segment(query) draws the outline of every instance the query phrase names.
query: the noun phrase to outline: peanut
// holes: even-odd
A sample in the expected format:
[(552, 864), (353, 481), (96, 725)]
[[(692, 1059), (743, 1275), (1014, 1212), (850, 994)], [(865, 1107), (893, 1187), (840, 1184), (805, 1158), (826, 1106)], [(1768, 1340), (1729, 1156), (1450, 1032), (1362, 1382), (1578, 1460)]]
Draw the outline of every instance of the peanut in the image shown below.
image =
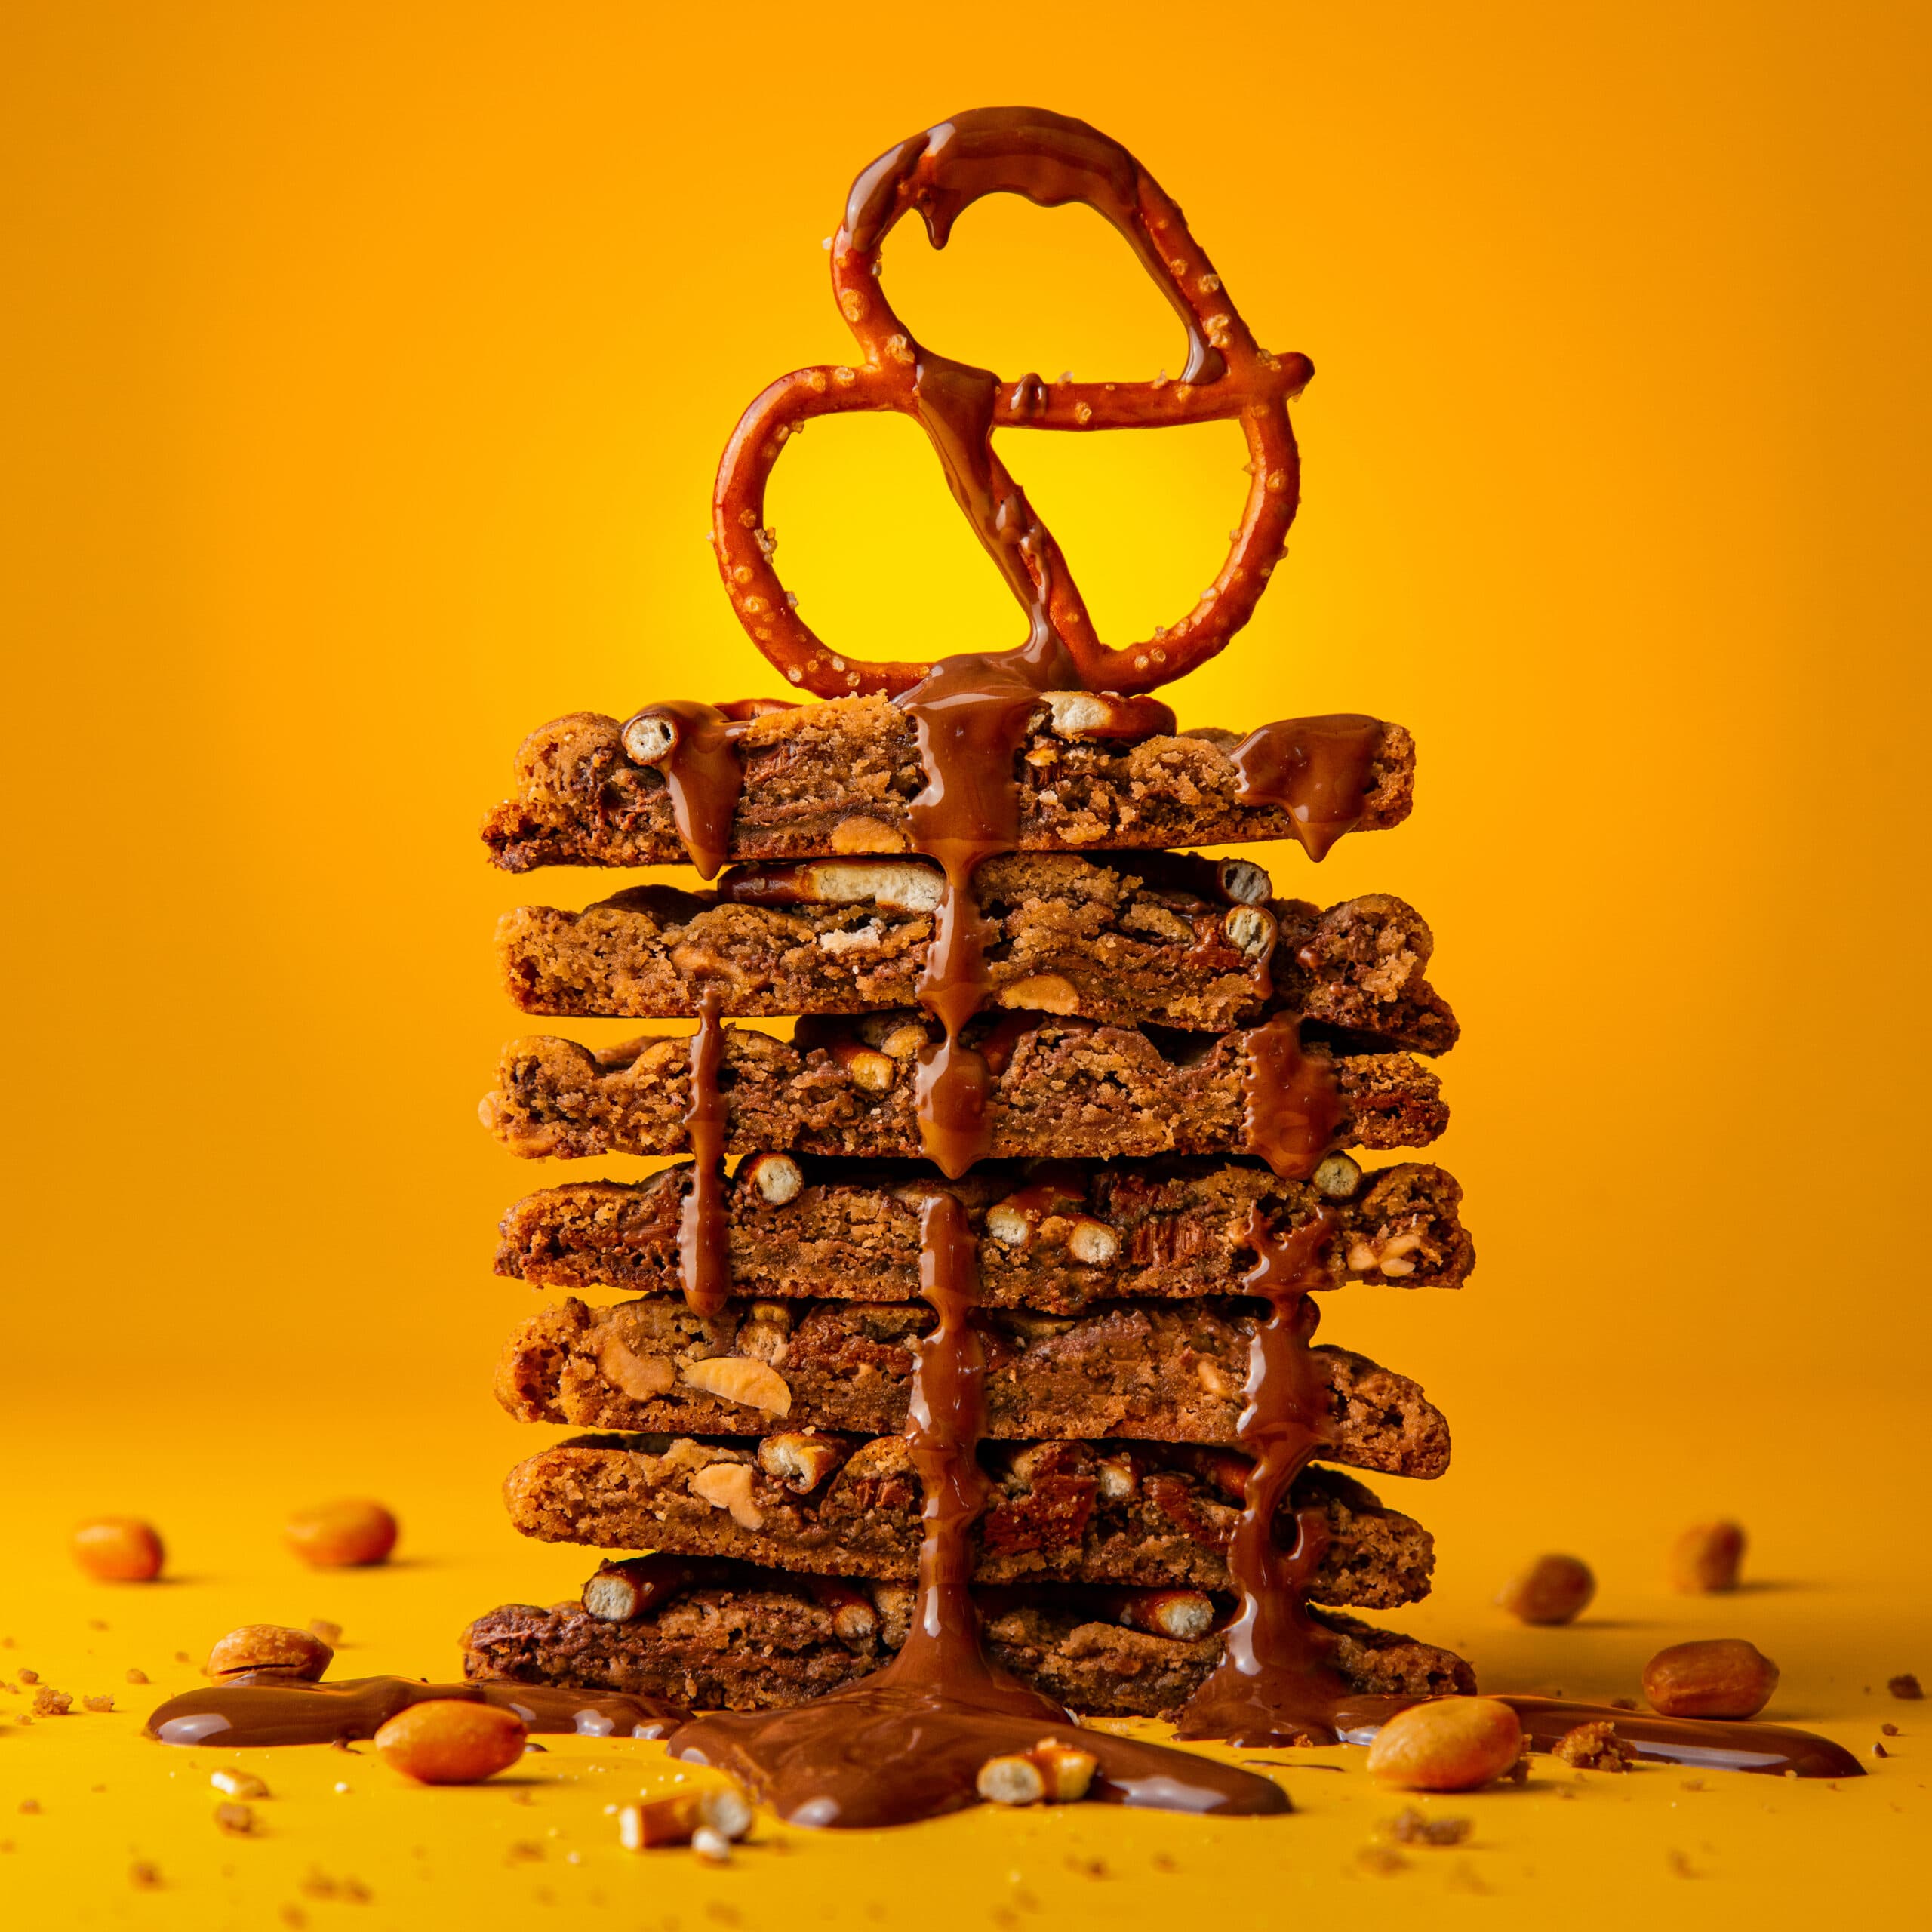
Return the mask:
[(398, 1527), (394, 1515), (380, 1504), (364, 1498), (332, 1502), (294, 1512), (285, 1524), (285, 1540), (290, 1550), (315, 1567), (359, 1567), (382, 1563), (390, 1555), (398, 1539)]
[(1681, 1533), (1671, 1549), (1669, 1566), (1672, 1587), (1681, 1593), (1697, 1594), (1728, 1591), (1737, 1587), (1746, 1540), (1743, 1527), (1732, 1521), (1718, 1521), (1694, 1524)]
[(1738, 1638), (1690, 1641), (1666, 1647), (1652, 1657), (1643, 1672), (1643, 1690), (1653, 1708), (1665, 1716), (1742, 1719), (1753, 1717), (1767, 1705), (1779, 1681), (1778, 1666), (1749, 1642)]
[(523, 1720), (512, 1711), (481, 1703), (439, 1698), (414, 1704), (383, 1724), (373, 1740), (378, 1753), (391, 1767), (420, 1783), (435, 1785), (475, 1783), (508, 1767), (521, 1757), (528, 1733)]
[(315, 1682), (323, 1676), (334, 1655), (331, 1647), (308, 1632), (268, 1624), (251, 1624), (230, 1631), (214, 1644), (204, 1668), (205, 1675), (219, 1684), (248, 1672), (266, 1672), (291, 1681)]
[(139, 1519), (118, 1517), (91, 1519), (77, 1526), (69, 1545), (75, 1561), (84, 1573), (98, 1581), (146, 1582), (155, 1580), (162, 1572), (165, 1555), (161, 1538), (152, 1526)]
[(1472, 1790), (1508, 1772), (1516, 1764), (1522, 1749), (1522, 1731), (1516, 1712), (1509, 1705), (1490, 1698), (1454, 1697), (1435, 1700), (1402, 1709), (1380, 1727), (1370, 1748), (1367, 1767), (1377, 1778), (1404, 1789), (1429, 1791)]
[(791, 1389), (781, 1375), (768, 1364), (744, 1357), (715, 1357), (683, 1364), (680, 1373), (685, 1383), (713, 1397), (781, 1416), (789, 1414), (792, 1400)]
[(999, 1005), (1009, 1009), (1038, 1011), (1063, 1017), (1075, 1014), (1080, 1011), (1080, 997), (1074, 985), (1061, 974), (1031, 975), (1002, 987), (998, 995)]
[(1508, 1583), (1496, 1599), (1498, 1606), (1527, 1624), (1554, 1625), (1570, 1623), (1586, 1608), (1594, 1596), (1596, 1583), (1588, 1566), (1572, 1555), (1547, 1553), (1537, 1558)]

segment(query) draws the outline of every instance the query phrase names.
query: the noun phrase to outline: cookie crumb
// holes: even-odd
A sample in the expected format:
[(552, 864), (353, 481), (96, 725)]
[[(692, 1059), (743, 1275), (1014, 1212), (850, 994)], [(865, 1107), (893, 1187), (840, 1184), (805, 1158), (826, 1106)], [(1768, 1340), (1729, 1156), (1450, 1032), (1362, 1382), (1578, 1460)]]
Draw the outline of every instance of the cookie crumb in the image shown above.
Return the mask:
[(310, 1633), (322, 1641), (333, 1647), (339, 1644), (342, 1633), (342, 1626), (338, 1623), (327, 1619), (316, 1618), (310, 1620), (307, 1627)]
[(130, 1685), (146, 1685), (150, 1681), (146, 1674), (138, 1668), (131, 1667), (125, 1672), (125, 1680)]
[(43, 1685), (36, 1690), (32, 1706), (33, 1715), (43, 1717), (69, 1714), (73, 1700), (72, 1694)]
[(111, 1712), (114, 1709), (114, 1700), (112, 1695), (86, 1695), (82, 1699), (85, 1709), (95, 1713)]
[(213, 1817), (217, 1829), (226, 1835), (250, 1835), (254, 1832), (256, 1822), (255, 1815), (251, 1807), (245, 1804), (230, 1801), (223, 1803), (216, 1807)]
[(1398, 1853), (1386, 1846), (1372, 1845), (1361, 1848), (1356, 1854), (1356, 1863), (1365, 1873), (1380, 1877), (1392, 1876), (1406, 1869), (1407, 1863)]
[(17, 1807), (19, 1813), (26, 1815), (39, 1814), (42, 1808), (38, 1800), (29, 1797), (21, 1800)]
[(1880, 1730), (1882, 1735), (1888, 1737), (1896, 1737), (1900, 1734), (1897, 1726), (1889, 1721), (1881, 1724)]
[(136, 1861), (128, 1867), (129, 1881), (135, 1889), (149, 1890), (159, 1888), (162, 1880), (157, 1867), (149, 1861)]
[(1574, 1727), (1555, 1743), (1552, 1753), (1561, 1761), (1580, 1770), (1609, 1772), (1626, 1772), (1635, 1761), (1638, 1754), (1631, 1745), (1617, 1737), (1613, 1722), (1597, 1720)]
[(1462, 1843), (1473, 1829), (1473, 1820), (1465, 1816), (1431, 1819), (1417, 1808), (1411, 1806), (1385, 1823), (1383, 1829), (1396, 1844), (1446, 1846)]
[[(1924, 1694), (1920, 1681), (1914, 1673), (1906, 1672), (1897, 1675), (1888, 1679), (1887, 1687), (1890, 1695), (1900, 1700), (1915, 1700), (1923, 1698)], [(26, 1673), (22, 1672), (23, 1679)]]
[(1675, 1876), (1684, 1878), (1694, 1878), (1700, 1875), (1687, 1857), (1681, 1850), (1672, 1848), (1666, 1850), (1666, 1860), (1667, 1869)]
[(1872, 1754), (1874, 1757), (1881, 1758), (1889, 1758), (1890, 1754), (1882, 1743), (1875, 1742), (1872, 1746)]
[(29, 1685), (36, 1684), (40, 1681), (39, 1675), (35, 1670), (23, 1667), (17, 1673), (18, 1679), (20, 1683)]

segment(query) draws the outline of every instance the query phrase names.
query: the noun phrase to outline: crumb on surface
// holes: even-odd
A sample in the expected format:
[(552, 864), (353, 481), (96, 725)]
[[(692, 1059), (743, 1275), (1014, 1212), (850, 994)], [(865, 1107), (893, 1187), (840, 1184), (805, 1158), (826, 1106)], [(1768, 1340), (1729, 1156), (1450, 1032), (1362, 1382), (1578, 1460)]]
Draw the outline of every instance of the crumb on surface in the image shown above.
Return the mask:
[(321, 1641), (333, 1647), (339, 1644), (342, 1634), (341, 1624), (327, 1619), (316, 1618), (310, 1620), (307, 1626), (309, 1632)]
[(37, 1716), (49, 1716), (69, 1714), (73, 1702), (72, 1695), (43, 1684), (36, 1690), (32, 1706), (32, 1713)]
[(1397, 1844), (1445, 1847), (1462, 1843), (1473, 1829), (1474, 1820), (1466, 1817), (1430, 1818), (1417, 1807), (1409, 1807), (1387, 1822), (1383, 1828), (1387, 1835)]
[(1385, 1845), (1371, 1845), (1358, 1850), (1355, 1863), (1361, 1869), (1369, 1875), (1380, 1877), (1394, 1876), (1407, 1869), (1407, 1861), (1394, 1850)]
[(125, 1674), (125, 1680), (128, 1684), (134, 1685), (144, 1685), (151, 1681), (144, 1672), (136, 1667), (129, 1667)]
[(1887, 1681), (1887, 1689), (1892, 1697), (1903, 1700), (1914, 1700), (1923, 1698), (1924, 1692), (1919, 1680), (1914, 1673), (1906, 1672), (1894, 1675)]
[(114, 1699), (111, 1694), (83, 1696), (82, 1702), (85, 1709), (92, 1712), (111, 1712), (115, 1708)]
[(1552, 1755), (1579, 1770), (1617, 1772), (1627, 1771), (1637, 1759), (1638, 1752), (1626, 1741), (1617, 1737), (1614, 1723), (1605, 1720), (1582, 1724), (1568, 1730), (1553, 1746)]
[(129, 1881), (137, 1890), (153, 1890), (160, 1887), (162, 1881), (157, 1866), (148, 1861), (135, 1861), (128, 1867)]

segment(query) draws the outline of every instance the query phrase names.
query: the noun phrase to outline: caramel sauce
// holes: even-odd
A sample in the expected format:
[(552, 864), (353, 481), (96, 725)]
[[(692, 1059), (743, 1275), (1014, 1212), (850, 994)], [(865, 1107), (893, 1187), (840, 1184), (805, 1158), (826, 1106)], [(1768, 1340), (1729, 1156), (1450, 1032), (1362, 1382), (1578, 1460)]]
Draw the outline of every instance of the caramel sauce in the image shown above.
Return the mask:
[(1373, 786), (1373, 764), (1383, 734), (1380, 721), (1360, 715), (1346, 714), (1269, 723), (1251, 732), (1229, 755), (1241, 779), (1236, 795), (1244, 804), (1280, 806), (1287, 811), (1301, 843), (1312, 860), (1320, 862), (1340, 838), (1358, 824)]
[(698, 1027), (691, 1035), (688, 1054), (688, 1096), (685, 1120), (692, 1161), (681, 1208), (678, 1244), (679, 1275), (687, 1305), (702, 1318), (712, 1319), (722, 1312), (731, 1291), (728, 1220), (724, 1203), (725, 1109), (720, 1083), (724, 1048), (724, 1029), (721, 1023), (722, 993), (715, 986), (706, 986), (700, 998)]
[(971, 1530), (984, 1506), (989, 1484), (974, 1452), (981, 1433), (984, 1355), (968, 1318), (977, 1296), (977, 1244), (963, 1207), (951, 1193), (935, 1190), (921, 1204), (921, 1292), (938, 1315), (937, 1325), (918, 1345), (906, 1440), (922, 1481), (924, 1521), (913, 1618), (904, 1647), (881, 1670), (857, 1683), (786, 1711), (698, 1716), (670, 1737), (672, 1755), (732, 1772), (789, 1823), (858, 1829), (915, 1822), (976, 1804), (977, 1773), (989, 1758), (1024, 1752), (1049, 1736), (1091, 1752), (1100, 1761), (1090, 1796), (1104, 1802), (1222, 1814), (1277, 1814), (1290, 1809), (1285, 1795), (1254, 1774), (1163, 1747), (1081, 1729), (1063, 1707), (1020, 1683), (986, 1657), (970, 1591)]
[(1272, 1235), (1258, 1208), (1251, 1213), (1247, 1238), (1258, 1258), (1242, 1278), (1243, 1289), (1269, 1302), (1269, 1315), (1251, 1334), (1244, 1411), (1236, 1425), (1240, 1447), (1254, 1459), (1226, 1555), (1229, 1569), (1240, 1596), (1236, 1617), (1225, 1633), (1223, 1658), (1183, 1711), (1177, 1734), (1186, 1738), (1223, 1738), (1238, 1746), (1269, 1748), (1307, 1737), (1330, 1741), (1334, 1710), (1346, 1690), (1331, 1660), (1334, 1642), (1307, 1613), (1304, 1591), (1324, 1555), (1328, 1533), (1323, 1512), (1312, 1506), (1294, 1512), (1296, 1541), (1285, 1550), (1279, 1543), (1276, 1516), (1294, 1483), (1327, 1437), (1327, 1391), (1309, 1346), (1320, 1317), (1309, 1292), (1330, 1285), (1320, 1258), (1336, 1232), (1334, 1213), (1325, 1207), (1283, 1238)]
[[(675, 734), (671, 749), (660, 764), (671, 801), (675, 826), (690, 862), (703, 878), (713, 878), (728, 856), (732, 823), (744, 777), (736, 746), (749, 718), (732, 718), (726, 709), (694, 700), (668, 700), (646, 706), (626, 722), (625, 731), (640, 720), (662, 719), (671, 725)], [(753, 706), (744, 704), (728, 709), (750, 712)]]
[(1337, 1144), (1346, 1109), (1327, 1060), (1312, 1058), (1302, 1050), (1299, 1017), (1281, 1013), (1246, 1035), (1243, 1076), (1244, 1128), (1247, 1151), (1262, 1156), (1278, 1177), (1306, 1180)]
[(516, 1712), (532, 1732), (655, 1740), (666, 1737), (687, 1715), (677, 1707), (647, 1697), (500, 1683), (432, 1684), (391, 1677), (346, 1680), (338, 1683), (288, 1683), (257, 1673), (232, 1682), (184, 1693), (162, 1703), (149, 1718), (146, 1730), (163, 1743), (186, 1746), (212, 1743), (235, 1749), (343, 1742), (371, 1738), (389, 1719), (415, 1704), (437, 1700), (481, 1703)]

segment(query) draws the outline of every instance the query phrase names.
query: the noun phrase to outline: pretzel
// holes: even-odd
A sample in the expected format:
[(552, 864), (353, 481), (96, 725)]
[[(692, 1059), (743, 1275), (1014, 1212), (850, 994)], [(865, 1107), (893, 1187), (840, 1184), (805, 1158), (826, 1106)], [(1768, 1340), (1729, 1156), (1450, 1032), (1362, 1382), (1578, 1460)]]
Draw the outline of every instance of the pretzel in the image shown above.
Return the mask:
[[(898, 144), (857, 177), (831, 251), (834, 291), (862, 354), (854, 365), (801, 368), (772, 383), (746, 411), (725, 449), (714, 490), (712, 544), (733, 605), (755, 644), (789, 681), (822, 697), (905, 693), (927, 675), (928, 663), (862, 661), (834, 653), (798, 615), (771, 561), (776, 541), (764, 521), (766, 485), (784, 445), (812, 418), (854, 411), (897, 411), (918, 421), (935, 446), (955, 497), (1029, 616), (1034, 654), (1054, 654), (1088, 690), (1140, 694), (1181, 675), (1217, 653), (1247, 620), (1282, 551), (1297, 503), (1299, 465), (1287, 406), (1313, 374), (1305, 356), (1275, 355), (1257, 345), (1174, 203), (1124, 148), (1085, 123), (1036, 109), (989, 109), (964, 113)], [(909, 209), (920, 214), (933, 246), (943, 248), (959, 214), (976, 200), (995, 192), (1017, 193), (1044, 208), (1084, 202), (1121, 232), (1186, 327), (1189, 353), (1180, 376), (1143, 383), (1014, 382), (939, 355), (919, 342), (894, 310), (878, 278), (882, 242)], [(1010, 426), (1072, 431), (1168, 426), (1238, 417), (1247, 442), (1250, 483), (1239, 528), (1214, 586), (1179, 622), (1142, 643), (1111, 649), (1100, 641), (1060, 548), (992, 447), (993, 431)]]

